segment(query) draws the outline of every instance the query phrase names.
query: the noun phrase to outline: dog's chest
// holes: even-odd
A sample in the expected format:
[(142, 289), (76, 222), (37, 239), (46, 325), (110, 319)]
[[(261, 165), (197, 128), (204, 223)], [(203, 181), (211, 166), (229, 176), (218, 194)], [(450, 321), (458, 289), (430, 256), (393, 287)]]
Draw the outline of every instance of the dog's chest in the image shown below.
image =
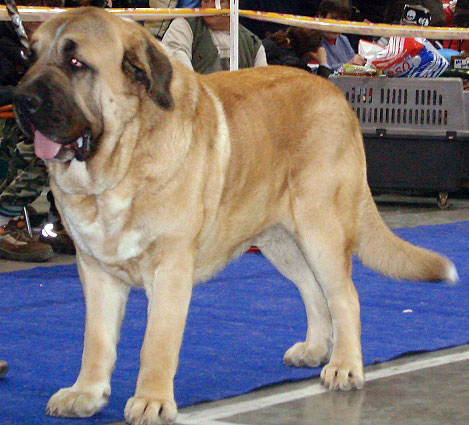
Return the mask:
[(63, 209), (64, 219), (75, 243), (87, 254), (105, 264), (116, 264), (125, 262), (140, 255), (143, 250), (142, 243), (144, 239), (143, 230), (136, 226), (132, 221), (131, 201), (118, 196), (106, 196), (106, 198), (85, 199), (78, 203), (71, 202), (64, 204)]

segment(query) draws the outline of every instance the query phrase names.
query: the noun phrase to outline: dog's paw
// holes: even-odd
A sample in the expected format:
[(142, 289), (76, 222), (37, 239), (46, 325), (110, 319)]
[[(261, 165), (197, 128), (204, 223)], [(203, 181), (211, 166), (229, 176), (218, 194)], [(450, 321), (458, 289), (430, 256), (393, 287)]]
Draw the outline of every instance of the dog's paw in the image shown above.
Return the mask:
[(304, 367), (316, 367), (326, 362), (329, 358), (329, 349), (326, 343), (322, 344), (309, 344), (306, 342), (298, 342), (287, 350), (284, 356), (284, 363), (289, 366)]
[(108, 403), (109, 397), (109, 391), (105, 392), (101, 390), (89, 391), (78, 391), (72, 387), (61, 389), (50, 398), (46, 408), (46, 413), (51, 416), (68, 417), (89, 417), (93, 415), (103, 408)]
[(167, 425), (174, 423), (177, 415), (177, 407), (174, 400), (166, 400), (146, 398), (147, 397), (134, 396), (128, 400), (125, 408), (124, 415), (127, 423), (134, 425), (158, 425), (162, 424)]
[(349, 361), (340, 363), (332, 361), (322, 369), (320, 377), (321, 379), (321, 383), (327, 388), (331, 390), (336, 390), (347, 391), (360, 389), (364, 386), (365, 380), (362, 361), (353, 362)]

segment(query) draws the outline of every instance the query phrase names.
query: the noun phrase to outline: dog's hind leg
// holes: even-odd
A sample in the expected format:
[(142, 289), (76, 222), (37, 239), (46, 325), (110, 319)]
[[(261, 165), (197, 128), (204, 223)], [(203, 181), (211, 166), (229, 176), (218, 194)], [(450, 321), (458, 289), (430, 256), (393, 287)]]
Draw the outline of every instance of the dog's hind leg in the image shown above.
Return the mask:
[(352, 206), (351, 201), (341, 198), (340, 191), (330, 191), (337, 194), (336, 202), (323, 202), (310, 196), (297, 196), (293, 198), (293, 211), (298, 242), (305, 257), (322, 289), (327, 300), (332, 322), (333, 346), (330, 361), (323, 369), (321, 373), (321, 379), (326, 388), (338, 390), (348, 390), (360, 388), (364, 385), (364, 377), (360, 338), (360, 309), (358, 296), (351, 277), (356, 218), (354, 214), (355, 208), (347, 208), (346, 200)]
[(323, 293), (295, 240), (293, 236), (281, 226), (275, 226), (260, 237), (256, 242), (263, 254), (280, 272), (297, 286), (305, 306), (308, 327), (306, 337), (306, 341), (297, 343), (287, 350), (284, 356), (285, 364), (293, 366), (304, 366), (315, 367), (329, 360), (332, 342), (330, 313)]

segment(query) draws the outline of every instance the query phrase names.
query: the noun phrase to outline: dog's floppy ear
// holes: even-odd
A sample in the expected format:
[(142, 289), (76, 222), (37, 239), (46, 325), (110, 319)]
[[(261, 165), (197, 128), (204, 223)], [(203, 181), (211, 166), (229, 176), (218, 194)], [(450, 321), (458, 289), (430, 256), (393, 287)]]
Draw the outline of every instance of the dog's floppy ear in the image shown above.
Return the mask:
[(164, 109), (171, 110), (174, 106), (174, 102), (170, 92), (170, 86), (172, 78), (172, 67), (166, 55), (158, 50), (146, 37), (140, 35), (125, 52), (122, 65), (124, 73), (136, 82), (143, 85), (151, 99), (158, 105)]

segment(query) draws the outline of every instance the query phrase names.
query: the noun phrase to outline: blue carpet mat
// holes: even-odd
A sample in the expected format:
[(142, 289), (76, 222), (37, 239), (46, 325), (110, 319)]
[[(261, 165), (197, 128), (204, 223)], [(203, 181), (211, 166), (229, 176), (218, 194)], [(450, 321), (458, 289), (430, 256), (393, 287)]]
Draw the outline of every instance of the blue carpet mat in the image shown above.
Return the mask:
[[(102, 424), (122, 420), (126, 400), (132, 396), (138, 370), (139, 354), (146, 318), (146, 300), (143, 291), (132, 291), (118, 349), (119, 356), (112, 382), (112, 395), (109, 405), (91, 419), (58, 419), (45, 416), (44, 411), (48, 398), (61, 387), (73, 384), (79, 370), (84, 324), (84, 301), (75, 266), (57, 266), (18, 272), (0, 274), (0, 358), (9, 361), (10, 373), (0, 380), (0, 423), (4, 425), (33, 424), (37, 425)], [(177, 404), (182, 407), (208, 400), (215, 400), (245, 393), (265, 385), (317, 376), (321, 369), (293, 368), (282, 365), (282, 354), (294, 343), (305, 338), (306, 324), (304, 309), (296, 288), (281, 276), (260, 254), (247, 254), (231, 264), (208, 284), (198, 286), (194, 291), (175, 384)], [(401, 229), (396, 232), (404, 239), (448, 255), (456, 264), (462, 281), (457, 285), (397, 282), (383, 277), (363, 267), (358, 261), (354, 261), (354, 278), (362, 306), (362, 338), (364, 361), (366, 365), (391, 359), (404, 353), (436, 350), (469, 342), (469, 263), (468, 259), (469, 221), (453, 224)]]

